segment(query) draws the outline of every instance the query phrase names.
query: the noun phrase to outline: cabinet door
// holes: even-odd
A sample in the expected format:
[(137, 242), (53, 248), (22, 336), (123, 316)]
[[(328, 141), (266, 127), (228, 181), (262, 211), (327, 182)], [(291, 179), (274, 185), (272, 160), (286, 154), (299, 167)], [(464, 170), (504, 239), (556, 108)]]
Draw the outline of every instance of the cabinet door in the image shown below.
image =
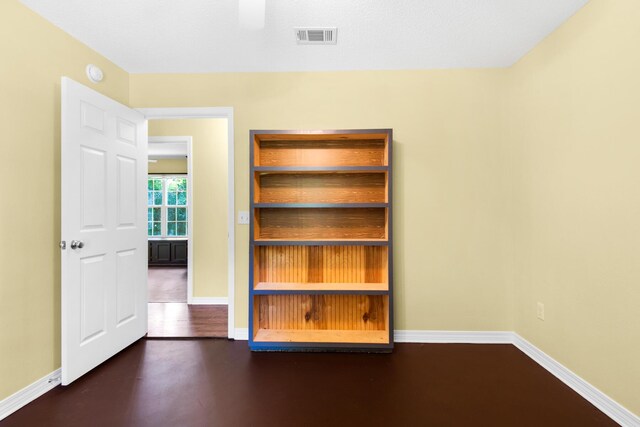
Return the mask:
[(176, 241), (172, 242), (171, 253), (171, 258), (172, 263), (177, 264), (187, 264), (187, 241)]
[(159, 263), (171, 263), (171, 242), (159, 241), (161, 242), (156, 242), (155, 247), (155, 257), (154, 262)]

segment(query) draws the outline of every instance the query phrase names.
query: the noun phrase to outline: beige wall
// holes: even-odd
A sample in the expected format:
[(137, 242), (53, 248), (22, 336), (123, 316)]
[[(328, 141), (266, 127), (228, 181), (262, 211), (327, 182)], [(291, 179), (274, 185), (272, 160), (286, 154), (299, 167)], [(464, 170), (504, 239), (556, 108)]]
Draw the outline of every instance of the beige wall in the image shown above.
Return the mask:
[(224, 297), (228, 296), (227, 267), (228, 172), (227, 137), (227, 119), (182, 119), (178, 120), (149, 120), (149, 136), (192, 136), (193, 169), (192, 173), (193, 197), (193, 222), (194, 268), (193, 287), (195, 297)]
[[(499, 92), (504, 76), (504, 70), (444, 71), (202, 74), (188, 75), (131, 75), (131, 104), (136, 107), (169, 107), (230, 106), (234, 108), (235, 126), (235, 210), (249, 210), (249, 129), (394, 128), (394, 249), (396, 329), (511, 330), (508, 311), (509, 285), (504, 266), (509, 230), (504, 208), (506, 199), (499, 139)], [(247, 327), (248, 305), (248, 226), (236, 225), (236, 327)]]
[[(187, 158), (180, 158), (178, 159), (159, 159), (154, 162), (149, 162), (148, 167), (148, 174), (184, 174), (188, 173)], [(155, 122), (150, 122), (150, 127)], [(152, 130), (149, 130), (150, 135), (151, 134)]]
[[(0, 4), (0, 53), (0, 114), (3, 134), (0, 146), (0, 180), (16, 184), (4, 185), (0, 215), (3, 242), (0, 247), (0, 400), (60, 367), (60, 256), (58, 246), (60, 234), (60, 77), (68, 76), (124, 103), (128, 103), (128, 74), (44, 20), (14, 0), (2, 0)], [(100, 86), (90, 84), (83, 73), (87, 63), (98, 64), (105, 72), (106, 78)]]
[[(635, 413), (640, 414), (640, 27), (640, 2), (633, 0), (592, 0), (587, 6), (510, 70), (507, 139), (511, 145), (513, 192), (514, 233), (517, 248), (515, 276), (515, 330), (524, 337)], [(545, 321), (536, 319), (536, 304), (539, 300), (545, 304)]]

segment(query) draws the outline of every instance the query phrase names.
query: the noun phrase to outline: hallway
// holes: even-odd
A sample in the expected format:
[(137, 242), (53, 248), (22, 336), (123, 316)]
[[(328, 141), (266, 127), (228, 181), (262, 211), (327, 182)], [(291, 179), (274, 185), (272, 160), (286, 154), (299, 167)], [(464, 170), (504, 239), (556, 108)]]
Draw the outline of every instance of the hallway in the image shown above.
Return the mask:
[(187, 305), (187, 269), (182, 267), (149, 267), (148, 272), (148, 338), (176, 338), (199, 337), (213, 337), (226, 338), (228, 333), (227, 326), (228, 307), (224, 305)]

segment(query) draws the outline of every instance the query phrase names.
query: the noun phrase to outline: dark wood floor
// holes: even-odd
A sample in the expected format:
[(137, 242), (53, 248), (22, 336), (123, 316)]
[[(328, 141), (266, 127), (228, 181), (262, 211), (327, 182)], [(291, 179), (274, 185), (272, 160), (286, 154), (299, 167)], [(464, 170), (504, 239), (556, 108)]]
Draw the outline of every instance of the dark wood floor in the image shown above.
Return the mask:
[(304, 353), (250, 353), (246, 341), (208, 340), (142, 340), (66, 388), (58, 387), (0, 422), (1, 427), (22, 426), (302, 426), (611, 426), (617, 425), (512, 345), (400, 344), (391, 354)]
[(187, 268), (181, 267), (148, 267), (148, 338), (217, 337), (228, 337), (228, 309), (226, 305), (187, 305)]

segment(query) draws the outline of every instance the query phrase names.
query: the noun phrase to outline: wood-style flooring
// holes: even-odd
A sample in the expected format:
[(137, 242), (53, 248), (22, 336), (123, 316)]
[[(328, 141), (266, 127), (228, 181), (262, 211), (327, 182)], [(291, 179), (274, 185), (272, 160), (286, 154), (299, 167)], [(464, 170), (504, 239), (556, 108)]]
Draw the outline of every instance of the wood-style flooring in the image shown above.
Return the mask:
[(148, 267), (148, 302), (153, 303), (187, 303), (187, 268), (181, 267)]
[(148, 303), (148, 338), (155, 338), (213, 337), (226, 338), (228, 334), (228, 307), (224, 305), (188, 305), (184, 303)]
[(187, 269), (183, 267), (148, 267), (148, 338), (226, 337), (228, 337), (227, 323), (228, 309), (226, 305), (187, 305)]
[(399, 344), (392, 354), (308, 353), (250, 353), (246, 341), (212, 340), (141, 340), (66, 388), (59, 386), (0, 422), (1, 427), (26, 426), (70, 427), (81, 426), (155, 426), (276, 426), (280, 427), (297, 426), (536, 426), (615, 426), (615, 423), (512, 345), (408, 344)]

